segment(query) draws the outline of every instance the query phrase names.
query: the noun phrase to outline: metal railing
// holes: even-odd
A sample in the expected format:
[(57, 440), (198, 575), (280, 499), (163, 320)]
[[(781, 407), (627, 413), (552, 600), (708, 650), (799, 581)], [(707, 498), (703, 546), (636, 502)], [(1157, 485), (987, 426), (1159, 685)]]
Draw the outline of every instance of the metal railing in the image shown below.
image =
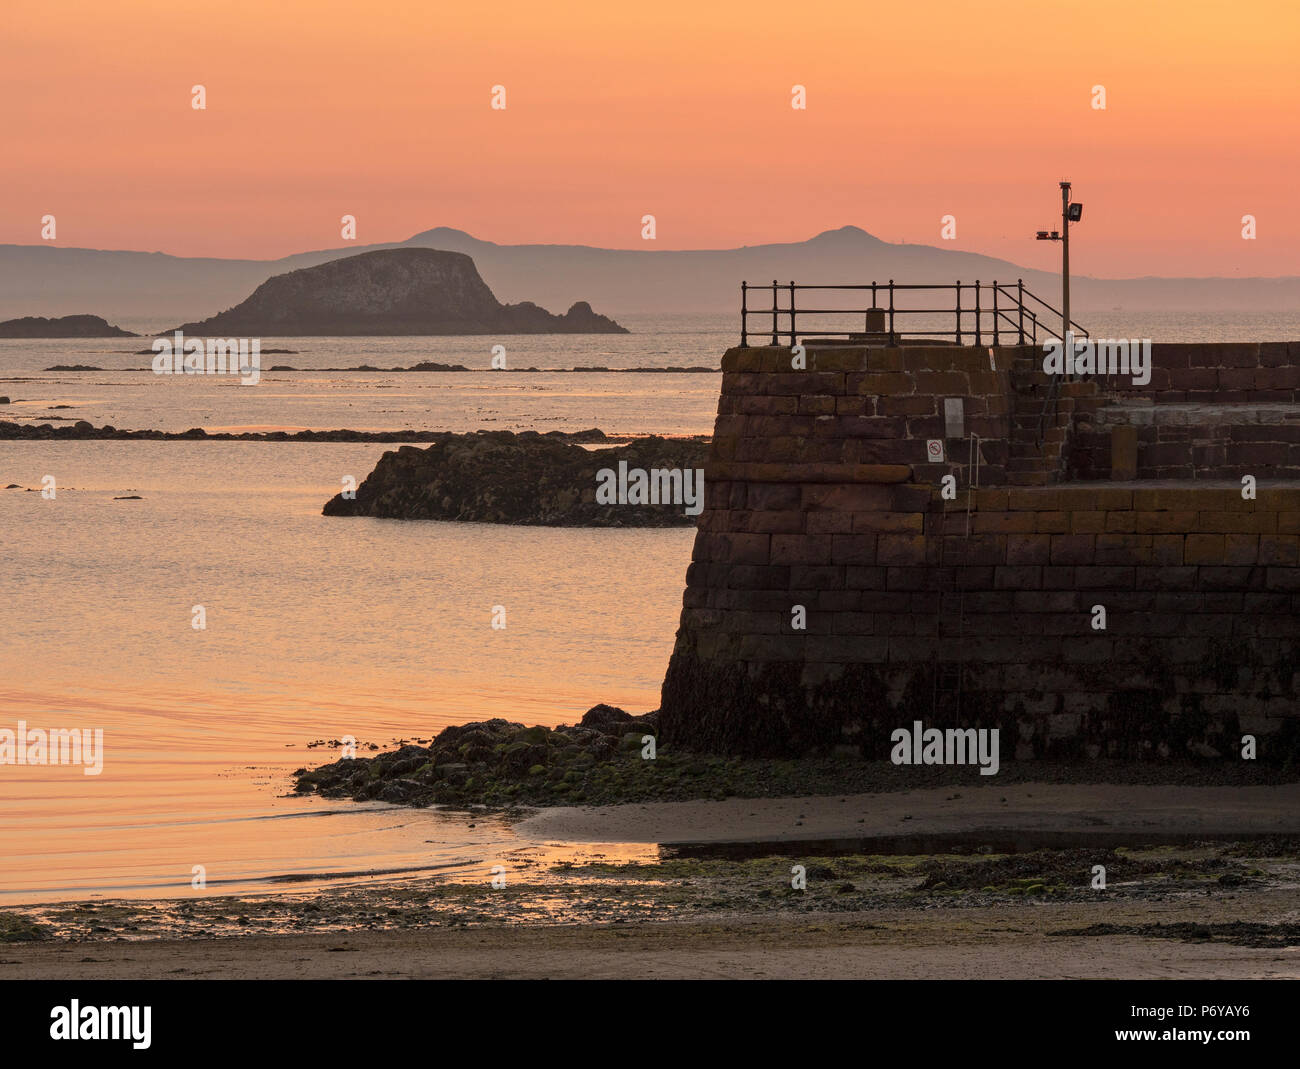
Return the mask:
[[(1038, 344), (1041, 330), (1044, 339), (1064, 337), (1063, 313), (1025, 288), (1022, 279), (1013, 283), (955, 282), (951, 284), (897, 284), (892, 279), (885, 283), (846, 285), (810, 285), (773, 281), (771, 285), (741, 284), (741, 347), (749, 347), (752, 338), (763, 338), (755, 344), (795, 346), (801, 338), (816, 338), (843, 344), (899, 344), (908, 339), (951, 340), (955, 344)], [(826, 302), (845, 299), (843, 293), (860, 297), (853, 307), (821, 307)], [(1077, 337), (1088, 337), (1088, 331), (1072, 321), (1069, 325)], [(935, 304), (934, 297), (949, 294), (952, 299)], [(799, 307), (800, 292), (812, 303)], [(814, 297), (814, 293), (836, 295), (832, 298)]]

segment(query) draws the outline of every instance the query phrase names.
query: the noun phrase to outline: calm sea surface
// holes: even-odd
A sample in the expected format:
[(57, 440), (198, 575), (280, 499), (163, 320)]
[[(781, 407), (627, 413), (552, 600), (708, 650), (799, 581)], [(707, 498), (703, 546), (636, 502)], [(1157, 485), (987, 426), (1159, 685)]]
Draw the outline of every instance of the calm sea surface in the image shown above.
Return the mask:
[[(0, 728), (90, 728), (104, 731), (104, 770), (92, 777), (73, 766), (0, 766), (0, 902), (188, 895), (195, 866), (202, 866), (210, 889), (240, 891), (302, 886), (374, 871), (488, 867), (546, 849), (522, 843), (498, 819), (293, 798), (291, 772), (335, 756), (309, 743), (348, 735), (386, 747), (398, 738), (426, 738), (448, 724), (496, 716), (545, 725), (572, 722), (598, 701), (640, 712), (656, 707), (680, 608), (692, 530), (589, 530), (324, 518), (319, 511), (347, 474), (362, 479), (389, 446), (341, 443), (0, 441), (0, 488), (0, 528)], [(708, 433), (717, 407), (717, 374), (558, 374), (557, 367), (715, 366), (736, 333), (730, 321), (627, 319), (633, 335), (604, 337), (277, 339), (264, 344), (298, 351), (262, 359), (303, 369), (439, 361), (486, 369), (492, 344), (506, 344), (509, 366), (552, 369), (530, 374), (266, 371), (257, 387), (205, 376), (162, 378), (146, 372), (148, 340), (0, 342), (0, 418), (36, 422), (78, 418), (125, 428), (577, 429), (596, 425), (610, 433)], [(1300, 338), (1300, 314), (1192, 322), (1186, 316), (1125, 320), (1119, 311), (1096, 332), (1169, 341)], [(103, 372), (47, 372), (53, 364), (91, 364)], [(494, 605), (507, 609), (506, 630), (490, 627)], [(37, 493), (46, 475), (56, 478), (54, 501)], [(206, 631), (190, 626), (197, 605), (206, 612)], [(607, 850), (634, 857), (645, 848), (610, 844)]]

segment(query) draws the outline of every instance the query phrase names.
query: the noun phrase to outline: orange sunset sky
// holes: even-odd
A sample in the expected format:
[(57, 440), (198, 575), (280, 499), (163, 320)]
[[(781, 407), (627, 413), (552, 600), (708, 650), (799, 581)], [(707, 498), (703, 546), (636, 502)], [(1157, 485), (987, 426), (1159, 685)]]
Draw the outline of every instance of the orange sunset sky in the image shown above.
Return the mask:
[[(941, 216), (957, 217), (956, 247), (999, 255), (1028, 266), (1055, 268), (1060, 251), (1031, 237), (1059, 220), (1058, 178), (1071, 178), (1086, 210), (1071, 253), (1078, 272), (1099, 275), (1300, 275), (1300, 5), (1294, 0), (1088, 2), (931, 0), (892, 2), (609, 3), (241, 0), (5, 0), (0, 17), (0, 78), (5, 150), (0, 161), (0, 243), (39, 244), (41, 215), (57, 216), (58, 245), (265, 258), (340, 244), (340, 216), (356, 215), (358, 243), (392, 241), (443, 224), (501, 243), (569, 243), (631, 248), (703, 248), (798, 240), (852, 222), (887, 240), (940, 245)], [(641, 216), (657, 216), (657, 242), (641, 240)], [(1243, 241), (1241, 216), (1257, 217), (1258, 240)], [(191, 108), (192, 85), (206, 86), (207, 110)], [(791, 109), (793, 85), (806, 86), (807, 110)], [(506, 87), (506, 110), (490, 108), (492, 86)], [(1105, 86), (1107, 110), (1092, 108), (1093, 85)]]

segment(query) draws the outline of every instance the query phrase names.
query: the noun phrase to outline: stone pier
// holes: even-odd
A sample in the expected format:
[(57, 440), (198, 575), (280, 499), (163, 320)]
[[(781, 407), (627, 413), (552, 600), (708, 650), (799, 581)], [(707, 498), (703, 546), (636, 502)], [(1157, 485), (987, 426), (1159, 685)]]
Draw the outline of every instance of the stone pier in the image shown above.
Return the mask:
[(891, 731), (919, 719), (934, 727), (999, 727), (1005, 759), (1238, 757), (1244, 735), (1255, 735), (1261, 762), (1300, 760), (1300, 342), (1250, 345), (1154, 345), (1152, 381), (1141, 388), (1114, 377), (1051, 384), (1040, 347), (809, 347), (806, 370), (794, 370), (786, 348), (739, 348), (728, 351), (706, 481), (706, 499), (687, 576), (681, 624), (662, 693), (661, 736), (665, 744), (734, 754), (793, 755), (851, 744), (871, 759), (888, 757)]

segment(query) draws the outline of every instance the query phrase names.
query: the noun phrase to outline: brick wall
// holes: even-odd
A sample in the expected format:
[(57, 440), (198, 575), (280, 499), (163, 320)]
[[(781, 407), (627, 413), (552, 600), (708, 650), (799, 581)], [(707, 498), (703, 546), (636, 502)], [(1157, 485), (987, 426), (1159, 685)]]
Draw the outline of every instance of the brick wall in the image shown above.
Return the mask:
[[(1263, 472), (1255, 500), (1243, 499), (1240, 484), (1152, 486), (1133, 481), (1007, 487), (1005, 461), (1025, 440), (1014, 416), (1023, 388), (1013, 371), (1042, 350), (930, 349), (839, 349), (809, 354), (807, 371), (791, 372), (786, 349), (733, 350), (726, 354), (717, 428), (678, 637), (663, 689), (661, 731), (666, 742), (724, 752), (787, 754), (853, 741), (870, 757), (887, 756), (891, 730), (920, 718), (929, 726), (1000, 727), (1007, 756), (1153, 758), (1236, 754), (1243, 733), (1259, 735), (1262, 761), (1300, 757), (1300, 493), (1295, 486), (1270, 486)], [(927, 463), (923, 439), (942, 433), (943, 400), (966, 391), (968, 430), (984, 436), (986, 474), (979, 491), (970, 490), (964, 442), (948, 441), (946, 463)], [(951, 473), (957, 481), (957, 500), (943, 498), (938, 479)], [(1105, 630), (1094, 629), (1094, 606), (1105, 607)], [(795, 606), (803, 606), (805, 629), (793, 627)]]

